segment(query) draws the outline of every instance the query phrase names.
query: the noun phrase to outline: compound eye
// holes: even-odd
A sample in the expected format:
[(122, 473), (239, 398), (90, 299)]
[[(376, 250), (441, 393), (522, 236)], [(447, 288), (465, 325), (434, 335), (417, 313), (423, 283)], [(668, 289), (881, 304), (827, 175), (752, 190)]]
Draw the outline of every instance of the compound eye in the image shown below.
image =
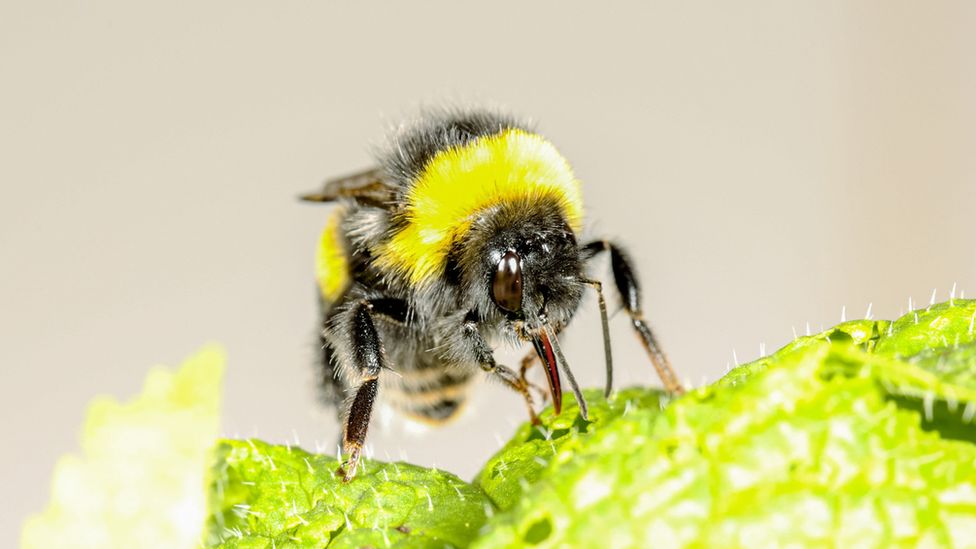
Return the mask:
[(517, 313), (521, 310), (522, 302), (522, 284), (521, 261), (519, 255), (513, 251), (507, 251), (501, 259), (494, 274), (492, 284), (492, 297), (495, 303), (502, 309), (511, 313)]

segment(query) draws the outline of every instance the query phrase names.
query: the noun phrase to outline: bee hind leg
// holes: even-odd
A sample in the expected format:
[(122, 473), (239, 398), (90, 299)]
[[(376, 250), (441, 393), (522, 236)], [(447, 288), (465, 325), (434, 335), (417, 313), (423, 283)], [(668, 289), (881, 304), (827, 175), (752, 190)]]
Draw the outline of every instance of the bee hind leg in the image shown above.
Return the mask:
[[(349, 333), (354, 371), (358, 372), (362, 379), (348, 408), (342, 438), (343, 452), (347, 457), (336, 473), (347, 483), (355, 476), (364, 445), (371, 415), (378, 391), (378, 378), (382, 369), (387, 368), (385, 355), (373, 319), (374, 301), (362, 300), (354, 306), (349, 319)], [(382, 300), (374, 302), (380, 306)]]
[(672, 393), (681, 394), (684, 390), (670, 363), (645, 320), (642, 311), (640, 290), (635, 271), (629, 258), (619, 246), (606, 240), (599, 240), (584, 245), (582, 251), (584, 260), (588, 260), (603, 252), (609, 252), (612, 270), (616, 287), (621, 297), (625, 309), (637, 334), (666, 390)]

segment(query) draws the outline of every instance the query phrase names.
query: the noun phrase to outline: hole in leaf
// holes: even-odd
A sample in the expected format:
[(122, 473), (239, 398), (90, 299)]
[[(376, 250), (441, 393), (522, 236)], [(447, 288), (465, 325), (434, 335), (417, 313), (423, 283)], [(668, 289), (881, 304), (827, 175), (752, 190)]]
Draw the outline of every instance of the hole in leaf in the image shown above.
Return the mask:
[(552, 534), (552, 525), (549, 517), (543, 517), (536, 521), (528, 528), (523, 537), (524, 541), (529, 544), (534, 545), (538, 544), (546, 540)]
[(525, 440), (525, 442), (530, 442), (534, 440), (546, 440), (546, 437), (541, 427), (535, 427), (531, 429), (529, 436)]
[(581, 416), (577, 416), (575, 420), (573, 425), (579, 433), (584, 433), (588, 432), (589, 425), (595, 422), (584, 420)]
[(833, 342), (853, 342), (854, 340), (852, 336), (846, 332), (839, 329), (832, 329), (826, 336)]
[(568, 429), (557, 429), (559, 430), (554, 430), (551, 434), (551, 439), (554, 440), (558, 439), (564, 436), (570, 432), (570, 430)]

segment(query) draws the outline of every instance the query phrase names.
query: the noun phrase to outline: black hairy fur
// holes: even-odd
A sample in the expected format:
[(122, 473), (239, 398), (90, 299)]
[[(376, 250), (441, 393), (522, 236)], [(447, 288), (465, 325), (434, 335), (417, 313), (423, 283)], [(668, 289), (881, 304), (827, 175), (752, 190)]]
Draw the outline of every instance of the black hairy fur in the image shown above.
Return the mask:
[(462, 146), (477, 138), (499, 134), (510, 129), (520, 129), (531, 131), (529, 125), (508, 114), (487, 110), (473, 110), (454, 107), (426, 108), (417, 119), (403, 124), (393, 130), (386, 144), (375, 152), (378, 160), (393, 183), (405, 189), (420, 175), (428, 162), (440, 151)]

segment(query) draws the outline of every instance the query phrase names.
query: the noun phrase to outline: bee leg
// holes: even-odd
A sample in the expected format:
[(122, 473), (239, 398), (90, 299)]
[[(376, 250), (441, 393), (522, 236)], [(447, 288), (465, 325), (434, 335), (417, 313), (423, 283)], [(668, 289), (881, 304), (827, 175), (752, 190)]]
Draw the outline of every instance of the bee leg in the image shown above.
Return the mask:
[(599, 240), (584, 245), (582, 249), (583, 259), (588, 260), (605, 251), (609, 251), (612, 270), (616, 287), (621, 297), (624, 307), (641, 342), (649, 356), (666, 390), (680, 395), (684, 390), (666, 356), (661, 349), (652, 331), (643, 317), (640, 290), (635, 271), (626, 255), (620, 247), (606, 240)]
[(473, 352), (476, 359), (483, 371), (494, 375), (509, 387), (521, 394), (526, 404), (532, 424), (537, 425), (542, 424), (534, 409), (534, 401), (529, 390), (530, 384), (521, 376), (506, 366), (497, 364), (494, 358), (492, 350), (478, 330), (476, 321), (469, 316), (462, 326), (462, 334)]
[(381, 370), (387, 367), (383, 349), (373, 321), (373, 302), (364, 299), (354, 306), (350, 319), (349, 331), (351, 342), (351, 356), (355, 370), (361, 375), (362, 380), (348, 409), (342, 439), (343, 452), (347, 457), (336, 473), (347, 483), (354, 477), (365, 441), (371, 414), (378, 390), (378, 378)]
[(505, 366), (496, 364), (489, 366), (483, 364), (482, 369), (497, 376), (501, 381), (522, 395), (527, 407), (532, 425), (541, 425), (541, 421), (535, 411), (533, 398), (529, 390), (530, 385), (522, 379), (512, 370)]

